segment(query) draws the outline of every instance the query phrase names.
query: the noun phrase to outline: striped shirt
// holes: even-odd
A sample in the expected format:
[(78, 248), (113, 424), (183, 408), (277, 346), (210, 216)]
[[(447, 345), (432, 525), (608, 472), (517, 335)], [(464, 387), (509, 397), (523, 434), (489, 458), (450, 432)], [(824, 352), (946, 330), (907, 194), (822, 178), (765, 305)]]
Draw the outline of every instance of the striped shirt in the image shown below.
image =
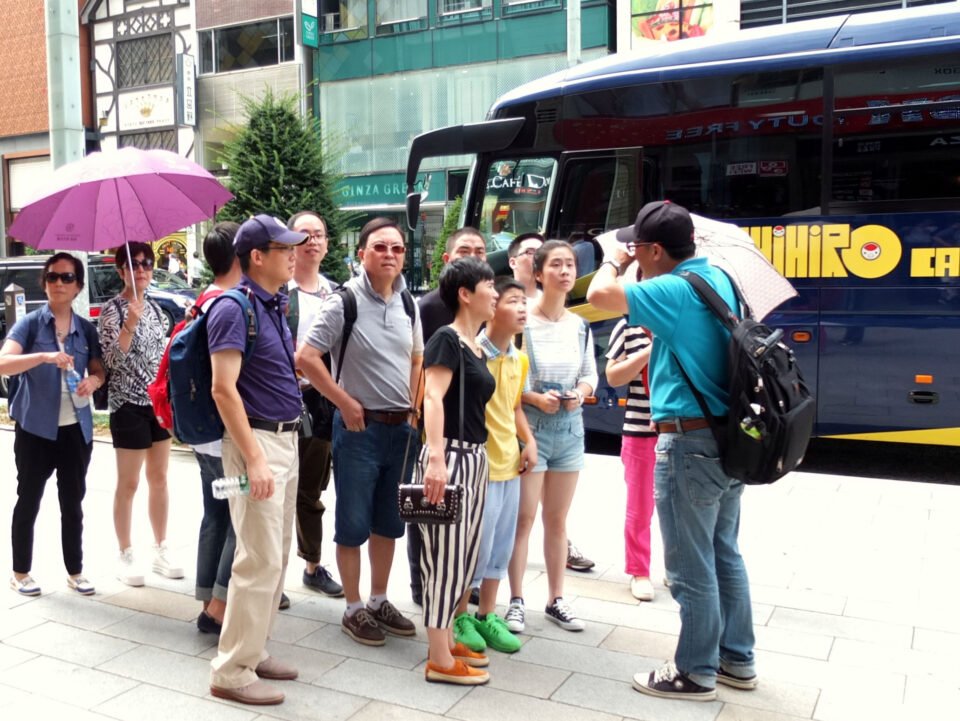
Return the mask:
[[(638, 374), (629, 384), (623, 428), (623, 436), (641, 437), (655, 435), (650, 425), (651, 415), (650, 400), (642, 378), (642, 374)], [(651, 343), (649, 336), (639, 326), (629, 326), (627, 319), (623, 318), (617, 324), (612, 332), (606, 359), (611, 360), (633, 355), (648, 347)]]
[(523, 391), (545, 392), (548, 387), (563, 392), (571, 390), (581, 382), (591, 387), (591, 391), (596, 389), (598, 380), (596, 361), (594, 354), (592, 333), (581, 317), (566, 311), (558, 322), (545, 321), (534, 315), (528, 317), (524, 337), (524, 350), (529, 357), (530, 363), (528, 379)]

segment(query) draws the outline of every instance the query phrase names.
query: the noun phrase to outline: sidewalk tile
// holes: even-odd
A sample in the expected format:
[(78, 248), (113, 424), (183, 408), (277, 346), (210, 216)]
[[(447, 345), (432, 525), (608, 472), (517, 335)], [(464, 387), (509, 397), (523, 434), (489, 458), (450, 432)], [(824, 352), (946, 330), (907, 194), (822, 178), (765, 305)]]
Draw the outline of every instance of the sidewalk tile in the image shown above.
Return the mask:
[[(285, 695), (285, 701), (280, 705), (260, 709), (260, 713), (267, 714), (273, 718), (289, 721), (344, 721), (368, 704), (369, 700), (363, 697), (344, 693), (296, 681), (297, 682), (269, 682), (281, 690)], [(230, 702), (220, 702), (224, 706), (230, 706), (241, 709), (241, 705)], [(218, 711), (216, 721), (221, 721)]]
[(150, 646), (139, 646), (100, 665), (97, 669), (141, 682), (199, 697), (205, 697), (209, 694), (210, 664), (206, 660)]
[(96, 597), (84, 597), (71, 591), (68, 596), (66, 591), (62, 593), (53, 593), (42, 596), (27, 608), (26, 612), (43, 619), (52, 621), (93, 631), (97, 631), (134, 615), (134, 611), (110, 606), (100, 602)]
[(607, 678), (629, 680), (636, 671), (652, 670), (662, 663), (662, 659), (656, 659), (616, 652), (605, 649), (588, 647), (538, 638), (530, 640), (513, 658), (515, 661), (534, 664)]
[(834, 640), (832, 636), (768, 626), (755, 626), (756, 649), (766, 650), (824, 660), (828, 658)]
[(597, 678), (574, 673), (551, 698), (551, 700), (631, 718), (644, 719), (655, 719), (659, 721), (713, 721), (721, 708), (720, 702), (692, 703), (688, 701), (655, 698), (641, 694), (632, 688), (632, 675), (623, 681)]
[(313, 683), (324, 674), (341, 664), (345, 660), (344, 657), (302, 646), (283, 643), (269, 639), (266, 647), (269, 654), (276, 656), (279, 660), (292, 665), (299, 671), (298, 681), (305, 683)]
[(36, 696), (32, 696), (3, 707), (5, 719), (68, 719), (72, 721), (115, 721), (108, 717), (61, 702)]
[(25, 630), (39, 626), (45, 622), (42, 617), (32, 614), (29, 610), (29, 605), (24, 605), (11, 610), (0, 610), (0, 641), (20, 633)]
[(483, 687), (477, 687), (467, 695), (445, 715), (449, 717), (466, 721), (489, 721), (493, 719), (500, 721), (525, 721), (549, 719), (551, 721), (619, 721), (620, 716), (594, 711), (549, 700), (543, 700)]
[(578, 599), (575, 607), (580, 617), (587, 621), (594, 621), (615, 626), (627, 626), (639, 629), (678, 634), (680, 629), (680, 620), (674, 602), (665, 600), (661, 602), (659, 598), (652, 603), (647, 603), (626, 607), (621, 604), (601, 600), (585, 598)]
[[(0, 671), (15, 667), (26, 662), (32, 658), (36, 657), (36, 654), (8, 645), (4, 643), (0, 643)], [(0, 677), (0, 682), (2, 682), (2, 677)]]
[(434, 713), (443, 714), (470, 691), (470, 687), (430, 683), (425, 680), (422, 671), (399, 669), (354, 659), (349, 659), (325, 674), (313, 683), (319, 686), (354, 694), (359, 690), (366, 696), (375, 700), (396, 704)]
[(101, 633), (141, 644), (150, 645), (183, 654), (196, 655), (217, 644), (216, 636), (199, 632), (195, 623), (182, 621), (146, 613), (139, 613), (103, 629)]
[(204, 719), (215, 719), (219, 721), (251, 721), (260, 713), (236, 705), (215, 701), (210, 698), (205, 699), (146, 684), (142, 684), (96, 707), (92, 710), (122, 721), (160, 721)]
[(184, 594), (144, 586), (146, 587), (132, 588), (104, 599), (105, 603), (134, 610), (184, 621), (194, 621), (202, 608), (201, 603)]
[(957, 681), (956, 675), (956, 662), (952, 667), (953, 675), (947, 677), (934, 678), (917, 675), (907, 677), (906, 688), (904, 696), (905, 704), (913, 708), (923, 708), (929, 711), (913, 717), (925, 720), (930, 709), (948, 709), (952, 710), (954, 721), (960, 707), (960, 685)]
[(7, 709), (11, 707), (20, 706), (25, 707), (37, 699), (31, 694), (4, 684), (0, 682), (0, 708), (4, 713), (4, 718), (11, 718), (10, 712)]
[(768, 624), (770, 626), (877, 643), (883, 643), (908, 648), (912, 640), (912, 627), (905, 625), (898, 625), (793, 609), (777, 608)]
[(378, 701), (371, 701), (359, 711), (350, 717), (349, 721), (442, 721), (444, 717), (415, 709), (388, 704)]
[(786, 714), (741, 706), (730, 703), (726, 703), (715, 721), (809, 721), (810, 717), (801, 717), (791, 716)]
[(900, 624), (921, 625), (931, 629), (956, 633), (960, 631), (960, 620), (955, 607), (955, 599), (960, 591), (959, 588), (951, 592), (944, 594), (931, 592), (930, 596), (915, 600), (872, 600), (852, 597), (849, 601), (843, 615), (845, 616), (879, 621), (890, 624)]
[(625, 627), (616, 627), (600, 646), (603, 648), (629, 654), (639, 654), (649, 658), (669, 659), (673, 658), (677, 644), (677, 636), (673, 635)]
[(8, 644), (20, 648), (92, 668), (110, 659), (134, 648), (134, 644), (89, 631), (51, 622), (47, 622), (39, 627), (23, 632), (4, 641)]
[(825, 692), (820, 698), (813, 716), (814, 721), (848, 721), (857, 720), (882, 721), (904, 721), (910, 719), (926, 721), (932, 721), (928, 716), (919, 717), (911, 715), (902, 703), (886, 702), (870, 698), (865, 693), (858, 698)]
[(874, 696), (878, 693), (891, 702), (900, 702), (904, 685), (904, 674), (863, 668), (767, 651), (757, 651), (757, 669), (762, 680), (779, 680), (787, 683), (824, 689), (835, 689)]
[(960, 647), (960, 633), (941, 631), (925, 628), (915, 628), (914, 633), (913, 648), (920, 651), (939, 652), (956, 652)]
[(956, 648), (951, 652), (929, 652), (868, 643), (846, 639), (836, 639), (829, 657), (829, 662), (866, 669), (875, 669), (882, 672), (902, 673), (911, 676), (936, 676), (954, 680), (956, 686), (958, 670), (956, 654)]
[(751, 583), (750, 592), (752, 602), (780, 607), (819, 612), (838, 615), (842, 614), (847, 600), (845, 596), (806, 589), (800, 589), (773, 587)]
[(761, 675), (759, 687), (751, 691), (745, 691), (734, 689), (721, 685), (717, 686), (718, 700), (726, 703), (794, 716), (810, 718), (814, 711), (820, 695), (820, 689), (816, 687), (796, 685), (778, 680), (768, 679)]
[(631, 606), (635, 606), (640, 603), (630, 594), (629, 578), (626, 583), (610, 582), (597, 577), (593, 574), (565, 575), (564, 584), (564, 592), (567, 597), (575, 596), (605, 600)]
[(270, 638), (283, 643), (294, 643), (323, 627), (324, 623), (297, 616), (290, 615), (285, 612), (277, 614), (270, 633)]
[(61, 702), (74, 707), (90, 709), (135, 687), (136, 682), (98, 670), (87, 668), (48, 657), (38, 657), (4, 673), (2, 678), (4, 683), (35, 695)]
[(491, 663), (488, 669), (491, 677), (487, 687), (534, 697), (548, 699), (570, 675), (570, 671), (529, 663), (524, 663), (496, 652), (490, 652)]
[[(612, 625), (591, 620), (587, 621), (585, 629), (579, 632), (573, 632), (565, 630), (547, 619), (544, 612), (537, 610), (532, 610), (528, 607), (525, 620), (525, 632), (519, 637), (525, 641), (532, 637), (540, 637), (594, 647), (599, 646), (614, 628)], [(572, 604), (576, 612), (579, 606), (579, 600)]]
[(358, 643), (345, 634), (339, 623), (335, 626), (328, 625), (300, 640), (297, 645), (345, 657), (369, 661), (373, 663), (411, 669), (422, 663), (427, 656), (427, 645), (418, 641), (411, 641), (388, 635), (385, 646), (379, 647), (371, 647)]

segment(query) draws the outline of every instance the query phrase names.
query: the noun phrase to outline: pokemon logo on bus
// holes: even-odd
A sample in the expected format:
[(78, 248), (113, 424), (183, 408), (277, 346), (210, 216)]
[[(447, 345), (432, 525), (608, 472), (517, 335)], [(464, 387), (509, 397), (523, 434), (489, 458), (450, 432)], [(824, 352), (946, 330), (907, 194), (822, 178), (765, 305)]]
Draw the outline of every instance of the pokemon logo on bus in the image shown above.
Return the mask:
[[(903, 251), (901, 238), (889, 227), (873, 224), (853, 228), (850, 224), (820, 224), (757, 226), (745, 228), (759, 248), (781, 274), (788, 278), (836, 278), (854, 276), (866, 279), (880, 278), (893, 272), (901, 262)], [(912, 248), (910, 254), (910, 277), (960, 277), (960, 248), (938, 247), (934, 248)]]

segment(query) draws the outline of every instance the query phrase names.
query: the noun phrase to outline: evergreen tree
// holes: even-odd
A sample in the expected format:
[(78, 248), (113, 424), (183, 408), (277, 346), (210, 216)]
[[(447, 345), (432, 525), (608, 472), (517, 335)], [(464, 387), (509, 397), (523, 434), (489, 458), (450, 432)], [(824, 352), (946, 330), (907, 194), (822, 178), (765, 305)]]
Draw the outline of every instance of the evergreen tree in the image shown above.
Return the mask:
[(459, 228), (459, 219), (463, 201), (462, 197), (458, 196), (447, 210), (439, 237), (433, 249), (430, 281), (429, 285), (431, 289), (437, 288), (440, 273), (444, 264), (442, 257), (446, 249), (447, 238)]
[(217, 219), (241, 222), (258, 213), (267, 213), (284, 221), (299, 210), (312, 210), (326, 221), (329, 250), (320, 268), (323, 273), (338, 282), (346, 280), (349, 274), (344, 261), (346, 250), (340, 239), (356, 217), (340, 210), (334, 191), (341, 175), (328, 169), (335, 165), (336, 153), (323, 138), (319, 119), (300, 117), (298, 95), (290, 94), (277, 96), (268, 88), (261, 98), (243, 98), (247, 123), (236, 127), (234, 139), (225, 144), (221, 157), (229, 173), (228, 189), (236, 196), (218, 214)]

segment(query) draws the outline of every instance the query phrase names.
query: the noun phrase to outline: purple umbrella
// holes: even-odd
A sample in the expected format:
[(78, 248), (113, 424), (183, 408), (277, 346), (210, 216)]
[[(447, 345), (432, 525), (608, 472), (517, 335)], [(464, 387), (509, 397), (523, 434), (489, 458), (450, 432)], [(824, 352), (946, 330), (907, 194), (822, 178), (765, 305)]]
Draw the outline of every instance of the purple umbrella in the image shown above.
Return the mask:
[(194, 223), (213, 217), (218, 209), (234, 197), (211, 174), (199, 165), (172, 152), (161, 150), (141, 150), (129, 147), (114, 151), (96, 152), (56, 170), (53, 175), (52, 188), (22, 209), (7, 231), (10, 235), (37, 249), (87, 251), (98, 251), (123, 245), (130, 241), (152, 242)]

